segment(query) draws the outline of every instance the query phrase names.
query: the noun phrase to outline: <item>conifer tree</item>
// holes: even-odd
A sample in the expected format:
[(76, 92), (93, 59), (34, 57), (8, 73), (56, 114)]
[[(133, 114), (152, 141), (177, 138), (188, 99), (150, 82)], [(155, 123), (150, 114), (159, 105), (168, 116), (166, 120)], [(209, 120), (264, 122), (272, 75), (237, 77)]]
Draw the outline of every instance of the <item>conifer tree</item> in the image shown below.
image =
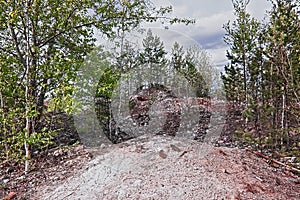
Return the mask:
[[(238, 86), (242, 81), (243, 89), (238, 88), (239, 92), (231, 95), (240, 95), (234, 99), (239, 101), (245, 105), (244, 112), (246, 119), (246, 123), (250, 116), (248, 111), (249, 103), (249, 83), (250, 79), (249, 68), (250, 68), (249, 63), (253, 56), (253, 50), (257, 45), (257, 39), (258, 37), (257, 32), (259, 28), (259, 23), (247, 13), (246, 9), (249, 2), (249, 0), (234, 0), (233, 3), (236, 20), (231, 23), (230, 20), (227, 24), (223, 25), (226, 32), (224, 39), (226, 44), (230, 45), (230, 49), (227, 53), (227, 57), (230, 61), (230, 66), (227, 66), (226, 70), (227, 75), (222, 77), (228, 79), (224, 83), (226, 88), (230, 87), (225, 85), (231, 83), (227, 81), (237, 81), (231, 85)], [(242, 76), (241, 77), (235, 75), (242, 72)], [(242, 94), (242, 98), (241, 99), (240, 94)]]
[(296, 70), (299, 70), (299, 33), (300, 29), (299, 8), (299, 2), (291, 0), (287, 1), (277, 0), (273, 2), (272, 1), (273, 7), (270, 13), (270, 23), (267, 29), (266, 44), (266, 51), (265, 53), (268, 58), (267, 70), (270, 76), (270, 82), (269, 89), (273, 98), (270, 103), (274, 109), (271, 113), (272, 119), (272, 128), (274, 129), (275, 139), (275, 144), (282, 146), (285, 142), (287, 147), (289, 146), (289, 131), (291, 128), (291, 121), (293, 124), (297, 123), (294, 118), (299, 118), (299, 108), (296, 106), (299, 102), (299, 75)]
[[(286, 1), (280, 0), (271, 1), (273, 6), (270, 12), (268, 12), (269, 20), (267, 24), (260, 23), (245, 12), (248, 1), (237, 0), (233, 2), (237, 19), (232, 24), (228, 23), (223, 27), (226, 29), (225, 42), (230, 45), (230, 50), (227, 54), (230, 64), (225, 67), (225, 72), (222, 76), (228, 100), (233, 101), (240, 101), (240, 103), (245, 103), (247, 109), (244, 109), (244, 115), (249, 122), (247, 125), (250, 130), (253, 125), (257, 134), (258, 133), (260, 142), (265, 142), (274, 147), (283, 147), (286, 149), (299, 144), (290, 140), (291, 133), (295, 134), (299, 133), (299, 117), (300, 113), (299, 109), (299, 65), (300, 61), (299, 40), (300, 34), (299, 1), (293, 0)], [(238, 88), (242, 80), (243, 84), (244, 82), (242, 91), (244, 98), (239, 99)]]

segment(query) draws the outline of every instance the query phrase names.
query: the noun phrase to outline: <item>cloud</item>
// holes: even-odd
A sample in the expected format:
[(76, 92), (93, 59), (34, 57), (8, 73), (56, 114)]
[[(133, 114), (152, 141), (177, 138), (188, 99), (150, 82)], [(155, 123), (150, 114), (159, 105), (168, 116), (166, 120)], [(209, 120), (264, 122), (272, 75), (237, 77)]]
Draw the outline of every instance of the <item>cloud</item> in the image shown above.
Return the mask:
[(231, 0), (221, 0), (223, 1), (217, 0), (187, 0), (185, 1), (173, 0), (168, 1), (170, 2), (172, 6), (173, 4), (175, 16), (177, 12), (181, 14), (181, 16), (188, 17), (200, 18), (210, 16), (215, 14), (216, 13), (232, 10)]
[(182, 31), (178, 31), (173, 29), (165, 30), (167, 29), (158, 28), (154, 28), (156, 27), (152, 28), (152, 31), (154, 35), (158, 35), (164, 43), (165, 46), (167, 50), (171, 50), (172, 47), (175, 42), (177, 42), (185, 48), (187, 48), (191, 46), (197, 45), (199, 44), (197, 40), (194, 40), (196, 39), (192, 37), (187, 34), (183, 33)]
[[(212, 57), (212, 62), (219, 66), (223, 65), (223, 66), (227, 63), (226, 54), (226, 50), (230, 48), (224, 43), (223, 39), (225, 31), (222, 27), (228, 20), (233, 21), (234, 19), (232, 1), (230, 0), (190, 0), (182, 1), (174, 0), (170, 0), (166, 2), (168, 2), (173, 6), (174, 10), (173, 16), (180, 17), (188, 17), (196, 19), (196, 23), (192, 25), (187, 26), (181, 25), (175, 25), (169, 28), (171, 29), (169, 30), (179, 33), (192, 40), (195, 41), (210, 53)], [(247, 10), (251, 15), (260, 20), (265, 16), (266, 10), (270, 9), (271, 5), (269, 1), (265, 0), (252, 0), (248, 6)], [(184, 44), (187, 41), (183, 40), (179, 40), (183, 37), (177, 37), (171, 36), (165, 38), (174, 40), (175, 38), (180, 44)], [(155, 0), (159, 2), (163, 0)], [(185, 45), (187, 47), (189, 43)]]
[[(175, 41), (179, 42), (183, 46), (187, 48), (194, 45), (199, 45), (209, 52), (212, 58), (212, 62), (219, 66), (223, 66), (227, 63), (226, 52), (229, 48), (224, 42), (223, 39), (225, 31), (222, 27), (227, 22), (234, 19), (232, 1), (230, 0), (156, 0), (152, 0), (156, 7), (172, 5), (174, 11), (172, 14), (173, 17), (190, 18), (196, 19), (196, 23), (187, 26), (180, 24), (171, 25), (168, 30), (165, 30), (160, 23), (148, 24), (144, 27), (152, 29), (154, 34), (159, 36), (164, 43), (166, 48), (170, 51)], [(270, 2), (266, 0), (251, 0), (248, 9), (251, 15), (260, 20), (263, 19), (266, 10), (271, 8)], [(140, 40), (144, 37), (141, 35)]]
[(153, 31), (156, 35), (157, 33), (166, 44), (172, 43), (172, 44), (176, 41), (182, 45), (187, 48), (193, 45), (199, 45), (211, 54), (212, 62), (218, 65), (225, 65), (226, 58), (225, 56), (226, 50), (229, 47), (224, 43), (223, 39), (225, 32), (223, 28), (223, 24), (227, 23), (228, 20), (232, 20), (233, 16), (232, 11), (223, 11), (223, 12), (211, 14), (204, 17), (199, 17), (196, 19), (196, 23), (188, 26), (178, 24), (171, 26), (168, 31), (161, 30), (161, 32), (157, 31)]
[(224, 36), (223, 32), (217, 32), (215, 33), (211, 33), (207, 35), (199, 36), (198, 37), (196, 40), (203, 48), (208, 50), (209, 49), (213, 49), (220, 48), (226, 46), (224, 42), (223, 41), (223, 36)]
[(251, 15), (260, 20), (263, 20), (264, 17), (266, 17), (266, 11), (271, 9), (272, 5), (270, 1), (264, 0), (265, 1), (259, 0), (251, 0), (247, 8), (247, 10)]

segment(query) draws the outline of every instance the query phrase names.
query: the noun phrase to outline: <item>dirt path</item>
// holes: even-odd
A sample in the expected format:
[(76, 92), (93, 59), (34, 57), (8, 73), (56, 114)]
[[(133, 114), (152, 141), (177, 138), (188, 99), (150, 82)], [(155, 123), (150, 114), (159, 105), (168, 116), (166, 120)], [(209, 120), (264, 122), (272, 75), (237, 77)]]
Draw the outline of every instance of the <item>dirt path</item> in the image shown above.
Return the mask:
[(95, 156), (93, 160), (86, 164), (84, 168), (65, 180), (60, 182), (48, 183), (48, 186), (37, 188), (37, 192), (32, 196), (32, 199), (46, 199), (50, 200), (69, 199), (80, 199), (82, 200), (91, 199), (169, 199), (173, 200), (184, 199), (300, 199), (300, 178), (288, 172), (271, 167), (263, 160), (250, 153), (243, 150), (226, 148), (213, 148), (209, 145), (182, 138), (170, 138), (162, 136), (143, 136), (124, 143), (104, 149), (92, 149)]

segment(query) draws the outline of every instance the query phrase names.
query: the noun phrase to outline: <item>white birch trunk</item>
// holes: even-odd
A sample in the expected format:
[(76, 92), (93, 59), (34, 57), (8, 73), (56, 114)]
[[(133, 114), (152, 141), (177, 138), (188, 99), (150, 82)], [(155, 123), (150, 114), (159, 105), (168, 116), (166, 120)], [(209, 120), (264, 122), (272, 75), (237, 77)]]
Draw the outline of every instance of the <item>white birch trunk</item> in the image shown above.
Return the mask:
[[(282, 98), (282, 105), (281, 120), (281, 126), (282, 132), (281, 141), (281, 145), (283, 145), (284, 130), (285, 128), (285, 114), (286, 100), (284, 88), (283, 86), (282, 91), (283, 89), (282, 93), (283, 91)], [(288, 134), (287, 137), (288, 139)]]
[[(29, 18), (28, 13), (27, 14), (27, 28), (26, 32), (27, 36), (26, 41), (27, 39), (27, 47), (26, 64), (25, 83), (26, 84), (25, 89), (25, 98), (26, 104), (25, 108), (26, 116), (25, 137), (24, 147), (25, 149), (25, 173), (26, 175), (29, 170), (29, 160), (31, 156), (30, 153), (30, 147), (28, 143), (27, 144), (27, 140), (30, 136), (31, 122), (31, 117), (29, 116), (29, 112), (31, 108), (30, 101), (30, 72), (29, 53), (29, 45), (30, 40), (29, 35)], [(28, 12), (29, 9), (30, 8), (27, 8), (27, 12)]]

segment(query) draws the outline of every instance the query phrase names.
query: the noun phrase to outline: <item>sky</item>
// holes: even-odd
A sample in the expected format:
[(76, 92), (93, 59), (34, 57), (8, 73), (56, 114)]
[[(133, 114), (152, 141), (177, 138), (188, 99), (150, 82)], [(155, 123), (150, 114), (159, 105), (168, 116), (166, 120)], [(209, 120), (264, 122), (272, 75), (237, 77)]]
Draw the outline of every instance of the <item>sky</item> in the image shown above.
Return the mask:
[[(192, 45), (200, 45), (210, 54), (213, 65), (218, 66), (221, 68), (227, 63), (226, 55), (225, 57), (226, 51), (229, 47), (223, 42), (223, 37), (225, 32), (222, 26), (230, 20), (234, 20), (232, 1), (230, 0), (153, 0), (153, 3), (157, 6), (163, 6), (172, 5), (173, 9), (172, 16), (188, 18), (192, 18), (196, 20), (196, 23), (188, 26), (178, 24), (170, 26), (168, 30), (163, 29), (160, 24), (152, 24), (148, 27), (152, 29), (154, 34), (158, 35), (162, 40), (167, 48), (171, 48), (172, 44), (177, 41), (186, 48)], [(266, 0), (250, 0), (250, 4), (248, 5), (247, 10), (255, 19), (263, 20), (267, 10), (271, 8), (270, 2)]]

